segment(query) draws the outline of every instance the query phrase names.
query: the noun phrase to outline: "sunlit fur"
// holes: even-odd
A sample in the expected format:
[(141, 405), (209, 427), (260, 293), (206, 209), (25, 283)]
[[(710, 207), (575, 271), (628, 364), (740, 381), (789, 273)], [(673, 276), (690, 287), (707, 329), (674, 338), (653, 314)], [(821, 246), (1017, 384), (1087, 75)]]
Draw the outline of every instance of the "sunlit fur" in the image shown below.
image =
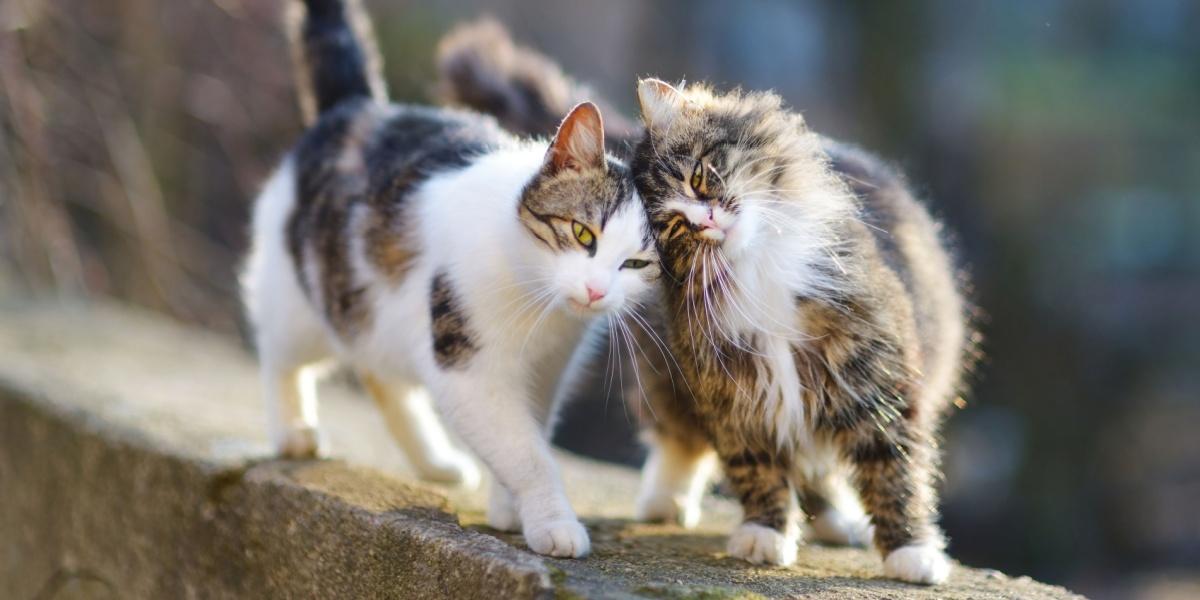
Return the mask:
[[(939, 242), (937, 226), (909, 194), (901, 179), (869, 158), (820, 139), (772, 93), (719, 93), (699, 84), (680, 90), (657, 80), (645, 80), (638, 91), (646, 132), (631, 163), (663, 261), (665, 331), (687, 396), (660, 394), (652, 453), (673, 447), (695, 448), (675, 463), (698, 471), (702, 455), (696, 432), (714, 446), (733, 490), (743, 503), (745, 523), (730, 539), (729, 553), (751, 561), (787, 564), (794, 560), (800, 514), (794, 487), (819, 494), (818, 530), (850, 543), (872, 532), (889, 576), (921, 583), (943, 582), (950, 569), (936, 523), (937, 426), (957, 384), (965, 341), (964, 310), (950, 263)], [(828, 501), (843, 496), (841, 472), (848, 472), (874, 528), (854, 518), (853, 499), (831, 513)]]
[[(596, 106), (582, 102), (566, 116), (552, 141), (520, 140), (501, 131), (493, 120), (468, 112), (383, 103), (348, 16), (351, 12), (339, 0), (307, 0), (303, 53), (320, 115), (284, 159), (255, 202), (252, 249), (243, 274), (244, 300), (261, 364), (270, 438), (278, 455), (300, 458), (318, 454), (320, 442), (315, 381), (320, 366), (336, 358), (357, 373), (417, 472), (427, 479), (472, 485), (480, 478), (473, 461), (450, 444), (439, 415), (489, 468), (495, 477), (489, 522), (501, 528), (520, 528), (532, 551), (562, 557), (581, 557), (590, 551), (589, 537), (567, 500), (548, 442), (557, 407), (553, 394), (570, 355), (596, 317), (618, 315), (646, 298), (659, 274), (644, 211), (625, 164), (605, 154), (602, 121)], [(589, 227), (595, 241), (586, 247), (570, 234), (575, 222)], [(647, 264), (628, 269), (630, 258)]]
[[(637, 508), (639, 519), (676, 521), (691, 527), (700, 517), (699, 501), (712, 467), (712, 440), (777, 449), (772, 459), (785, 464), (818, 540), (844, 544), (874, 541), (885, 552), (908, 539), (914, 543), (889, 554), (883, 569), (892, 577), (927, 583), (943, 579), (949, 570), (936, 528), (929, 527), (937, 501), (928, 482), (937, 473), (933, 434), (943, 406), (956, 389), (965, 342), (962, 302), (948, 258), (939, 243), (939, 227), (913, 197), (903, 177), (866, 153), (813, 134), (771, 94), (718, 92), (692, 85), (677, 94), (662, 82), (646, 82), (656, 94), (639, 94), (654, 146), (640, 145), (638, 174), (653, 177), (660, 166), (675, 171), (649, 199), (660, 218), (659, 243), (683, 262), (666, 281), (669, 306), (648, 305), (612, 330), (607, 381), (623, 379), (629, 406), (639, 416), (650, 451)], [(585, 89), (546, 57), (514, 44), (502, 27), (487, 23), (462, 28), (444, 40), (439, 52), (440, 89), (451, 101), (497, 115), (506, 127), (525, 134), (546, 134)], [(710, 207), (687, 188), (694, 145), (721, 137), (736, 141), (718, 174), (734, 192)], [(731, 554), (754, 561), (787, 562), (790, 528), (746, 527), (730, 543)], [(788, 364), (785, 348), (790, 345), (804, 405), (771, 411), (765, 393), (751, 392), (772, 379), (769, 362)], [(619, 125), (608, 129), (610, 147), (621, 153), (633, 149), (642, 132)], [(778, 476), (782, 470), (741, 460), (728, 479), (745, 483), (749, 473)], [(746, 496), (748, 517), (764, 520), (763, 499), (787, 500), (787, 494)], [(876, 536), (859, 498), (863, 489), (879, 517), (890, 524)], [(773, 331), (774, 343), (748, 336), (730, 341), (726, 331)], [(675, 215), (697, 229), (678, 231), (662, 239)], [(870, 445), (871, 432), (884, 432), (899, 443)], [(770, 304), (754, 295), (776, 284), (780, 292)], [(805, 293), (784, 313), (783, 291)], [(781, 403), (796, 390), (780, 385), (773, 396)], [(639, 363), (634, 371), (621, 368), (621, 352)], [(897, 535), (896, 523), (913, 522), (912, 535)], [(880, 399), (880, 391), (901, 390), (900, 399)], [(886, 448), (905, 449), (908, 459), (897, 460)], [(775, 173), (792, 181), (764, 185)], [(734, 230), (699, 229), (710, 217), (713, 225)], [(759, 344), (772, 348), (770, 361), (763, 359)], [(723, 354), (707, 349), (724, 343)], [(714, 395), (738, 402), (713, 402)], [(790, 435), (796, 443), (777, 445)], [(884, 458), (872, 467), (871, 456)]]

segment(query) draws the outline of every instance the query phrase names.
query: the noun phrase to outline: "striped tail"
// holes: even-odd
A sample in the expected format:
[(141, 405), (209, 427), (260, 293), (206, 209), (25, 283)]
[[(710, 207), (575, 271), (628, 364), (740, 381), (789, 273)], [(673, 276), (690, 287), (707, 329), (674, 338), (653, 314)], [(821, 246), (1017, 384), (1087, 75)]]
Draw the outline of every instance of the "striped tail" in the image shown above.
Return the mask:
[(299, 75), (300, 100), (306, 123), (311, 124), (317, 117), (345, 100), (356, 98), (373, 98), (381, 102), (387, 102), (386, 89), (381, 76), (381, 63), (369, 20), (360, 8), (358, 0), (304, 0), (305, 9), (303, 18), (295, 20), (298, 26), (293, 28)]

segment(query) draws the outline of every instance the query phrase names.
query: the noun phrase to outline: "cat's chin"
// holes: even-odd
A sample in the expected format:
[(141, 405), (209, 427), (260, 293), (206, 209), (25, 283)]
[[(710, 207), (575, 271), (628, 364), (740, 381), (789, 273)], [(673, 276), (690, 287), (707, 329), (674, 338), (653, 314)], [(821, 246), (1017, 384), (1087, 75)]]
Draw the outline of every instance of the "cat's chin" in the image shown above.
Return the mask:
[(576, 316), (583, 318), (588, 318), (597, 316), (608, 312), (602, 308), (590, 307), (571, 298), (568, 298), (565, 304), (567, 308), (567, 312)]
[(726, 231), (724, 240), (721, 244), (721, 252), (728, 259), (735, 260), (742, 257), (749, 246), (750, 236), (743, 226), (734, 225)]

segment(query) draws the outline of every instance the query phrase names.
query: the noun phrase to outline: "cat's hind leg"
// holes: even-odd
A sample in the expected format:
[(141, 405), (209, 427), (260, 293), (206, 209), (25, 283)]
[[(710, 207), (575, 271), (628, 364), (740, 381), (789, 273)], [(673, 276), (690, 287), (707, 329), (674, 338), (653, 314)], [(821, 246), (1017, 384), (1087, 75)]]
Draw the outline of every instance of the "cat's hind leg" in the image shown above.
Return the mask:
[(290, 458), (312, 458), (322, 454), (323, 446), (318, 427), (318, 403), (316, 385), (324, 363), (332, 357), (318, 323), (304, 311), (293, 311), (295, 318), (290, 320), (270, 318), (259, 319), (256, 325), (257, 347), (269, 436), (275, 455)]
[(521, 530), (521, 522), (515, 498), (498, 480), (493, 480), (489, 494), (489, 502), (487, 512), (488, 525), (494, 529), (501, 531), (515, 532)]
[(316, 313), (302, 290), (286, 238), (286, 224), (295, 206), (295, 170), (291, 161), (287, 159), (268, 181), (255, 204), (253, 247), (242, 276), (243, 298), (248, 319), (253, 324), (271, 443), (277, 455), (296, 458), (317, 456), (321, 450), (317, 424), (316, 364), (332, 355), (324, 330)]
[(423, 387), (404, 383), (388, 382), (369, 373), (363, 373), (360, 380), (383, 414), (389, 432), (399, 445), (418, 476), (425, 480), (461, 486), (472, 489), (479, 485), (480, 472), (474, 461), (465, 453), (455, 448), (434, 409), (429, 395)]
[(811, 517), (808, 526), (810, 539), (832, 545), (863, 546), (869, 545), (873, 536), (873, 529), (854, 488), (849, 479), (848, 469), (841, 464), (834, 451), (798, 458), (793, 485), (798, 489), (800, 504), (803, 512)]
[(269, 436), (276, 455), (287, 458), (313, 458), (322, 454), (323, 449), (318, 427), (315, 367), (282, 367), (264, 363), (262, 370), (263, 387), (266, 404)]
[(944, 538), (935, 523), (937, 498), (934, 486), (936, 452), (928, 434), (919, 431), (921, 424), (896, 420), (886, 429), (864, 426), (856, 432), (848, 445), (848, 454), (854, 464), (855, 479), (865, 508), (870, 513), (874, 527), (874, 543), (884, 556), (884, 572), (889, 577), (914, 583), (937, 584), (946, 580), (951, 570), (951, 564), (944, 552)]
[(682, 435), (660, 430), (646, 432), (649, 454), (643, 467), (641, 486), (635, 509), (635, 519), (642, 521), (678, 523), (686, 528), (693, 528), (698, 524), (701, 516), (701, 502), (710, 482), (717, 463), (716, 454), (700, 434)]

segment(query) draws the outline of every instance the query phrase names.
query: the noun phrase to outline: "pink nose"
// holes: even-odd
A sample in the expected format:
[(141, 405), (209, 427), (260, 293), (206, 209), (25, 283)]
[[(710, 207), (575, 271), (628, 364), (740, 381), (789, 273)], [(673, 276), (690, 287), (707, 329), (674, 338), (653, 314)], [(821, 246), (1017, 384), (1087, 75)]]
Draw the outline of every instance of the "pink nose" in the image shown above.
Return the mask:
[(590, 286), (586, 286), (587, 291), (588, 293), (589, 303), (591, 303), (601, 299), (605, 297), (606, 292), (601, 290), (596, 290)]
[(709, 209), (707, 215), (698, 225), (703, 229), (719, 229), (713, 217), (714, 217), (712, 209)]

